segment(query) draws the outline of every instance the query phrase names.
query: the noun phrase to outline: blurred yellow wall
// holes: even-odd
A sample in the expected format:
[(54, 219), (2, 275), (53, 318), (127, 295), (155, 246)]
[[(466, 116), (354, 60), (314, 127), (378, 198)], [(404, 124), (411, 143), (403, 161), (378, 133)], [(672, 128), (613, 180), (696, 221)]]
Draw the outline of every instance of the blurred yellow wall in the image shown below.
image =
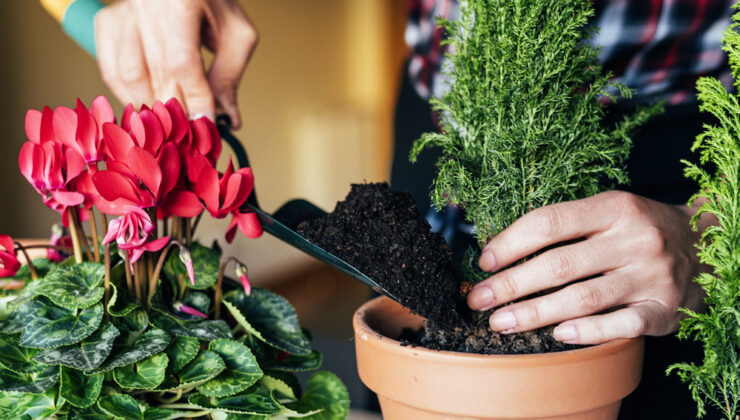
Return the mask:
[[(328, 210), (348, 192), (350, 182), (387, 180), (390, 159), (392, 111), (404, 49), (402, 41), (404, 0), (253, 0), (241, 2), (261, 33), (261, 41), (238, 91), (245, 127), (237, 133), (247, 148), (256, 176), (256, 184), (261, 205), (270, 211), (293, 197), (306, 197)], [(24, 139), (23, 122), (26, 109), (63, 105), (72, 106), (78, 96), (87, 104), (98, 94), (111, 95), (98, 76), (96, 63), (64, 36), (57, 24), (46, 14), (36, 0), (2, 0), (0, 4), (0, 87), (0, 123), (3, 139), (0, 148), (0, 231), (21, 237), (47, 237), (49, 226), (59, 218), (44, 206), (17, 169), (17, 153)], [(250, 276), (256, 279), (283, 276), (311, 260), (266, 235), (258, 240), (237, 239), (227, 253), (241, 256), (250, 266)], [(201, 223), (199, 236), (208, 243), (215, 238), (221, 239), (228, 220)]]

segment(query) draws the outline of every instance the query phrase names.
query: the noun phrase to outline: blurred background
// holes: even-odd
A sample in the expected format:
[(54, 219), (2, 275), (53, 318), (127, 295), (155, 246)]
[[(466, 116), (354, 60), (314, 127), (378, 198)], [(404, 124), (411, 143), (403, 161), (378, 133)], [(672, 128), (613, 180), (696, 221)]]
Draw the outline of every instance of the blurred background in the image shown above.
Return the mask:
[[(253, 0), (240, 2), (260, 32), (261, 40), (238, 91), (244, 127), (236, 133), (247, 149), (254, 170), (261, 206), (270, 212), (294, 197), (305, 197), (329, 211), (348, 193), (350, 183), (388, 180), (392, 138), (392, 114), (406, 48), (403, 40), (405, 1), (396, 0)], [(24, 139), (24, 116), (27, 108), (41, 109), (44, 105), (73, 107), (78, 96), (87, 106), (100, 93), (110, 98), (119, 117), (123, 108), (101, 82), (95, 61), (69, 40), (36, 0), (4, 0), (0, 2), (0, 63), (0, 130), (4, 133), (0, 150), (0, 232), (17, 237), (49, 237), (51, 225), (59, 221), (58, 215), (45, 207), (18, 170), (17, 156)], [(247, 263), (253, 284), (270, 288), (288, 298), (297, 309), (300, 321), (314, 333), (315, 346), (324, 352), (324, 368), (337, 372), (349, 387), (353, 407), (365, 406), (368, 398), (356, 376), (350, 314), (370, 295), (366, 288), (266, 235), (253, 241), (240, 236), (228, 247), (222, 237), (229, 220), (214, 221), (205, 216), (197, 234), (205, 244), (218, 239), (226, 255), (235, 255)]]

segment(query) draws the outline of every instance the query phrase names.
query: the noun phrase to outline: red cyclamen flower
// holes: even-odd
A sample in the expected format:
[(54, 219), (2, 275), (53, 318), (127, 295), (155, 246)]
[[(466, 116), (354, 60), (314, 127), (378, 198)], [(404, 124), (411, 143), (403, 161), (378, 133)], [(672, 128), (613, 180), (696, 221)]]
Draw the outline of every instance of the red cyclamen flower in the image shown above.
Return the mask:
[(11, 277), (15, 275), (21, 266), (21, 265), (16, 256), (14, 240), (7, 234), (0, 234), (0, 277)]
[(116, 240), (119, 249), (127, 251), (132, 265), (147, 251), (154, 252), (161, 250), (169, 241), (169, 236), (163, 237), (147, 243), (155, 229), (155, 227), (146, 211), (134, 206), (126, 206), (124, 216), (116, 218), (109, 223), (108, 232), (103, 241), (104, 245)]

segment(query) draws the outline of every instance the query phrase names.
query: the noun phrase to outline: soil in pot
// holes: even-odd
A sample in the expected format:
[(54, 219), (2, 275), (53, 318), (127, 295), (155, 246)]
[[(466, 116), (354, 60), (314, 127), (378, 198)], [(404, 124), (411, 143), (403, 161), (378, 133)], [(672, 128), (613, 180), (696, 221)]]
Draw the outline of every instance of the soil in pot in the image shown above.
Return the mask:
[(334, 211), (326, 216), (305, 222), (298, 227), (298, 233), (358, 268), (400, 299), (402, 304), (428, 320), (422, 331), (407, 331), (403, 338), (406, 343), (434, 349), (487, 354), (514, 354), (552, 352), (575, 348), (553, 340), (550, 327), (524, 333), (502, 335), (491, 330), (488, 321), (489, 313), (470, 313), (464, 301), (460, 282), (453, 268), (451, 251), (441, 236), (432, 232), (429, 224), (419, 213), (410, 194), (391, 190), (387, 183), (354, 184), (345, 200), (338, 203)]

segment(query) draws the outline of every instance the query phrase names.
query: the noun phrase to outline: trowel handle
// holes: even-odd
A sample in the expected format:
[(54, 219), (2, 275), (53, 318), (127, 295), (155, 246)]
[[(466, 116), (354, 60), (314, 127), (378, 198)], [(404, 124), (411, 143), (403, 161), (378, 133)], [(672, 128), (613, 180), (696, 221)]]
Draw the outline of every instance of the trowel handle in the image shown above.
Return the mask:
[(61, 24), (63, 31), (81, 47), (93, 57), (96, 57), (94, 20), (95, 15), (106, 6), (98, 0), (41, 0), (42, 6)]

